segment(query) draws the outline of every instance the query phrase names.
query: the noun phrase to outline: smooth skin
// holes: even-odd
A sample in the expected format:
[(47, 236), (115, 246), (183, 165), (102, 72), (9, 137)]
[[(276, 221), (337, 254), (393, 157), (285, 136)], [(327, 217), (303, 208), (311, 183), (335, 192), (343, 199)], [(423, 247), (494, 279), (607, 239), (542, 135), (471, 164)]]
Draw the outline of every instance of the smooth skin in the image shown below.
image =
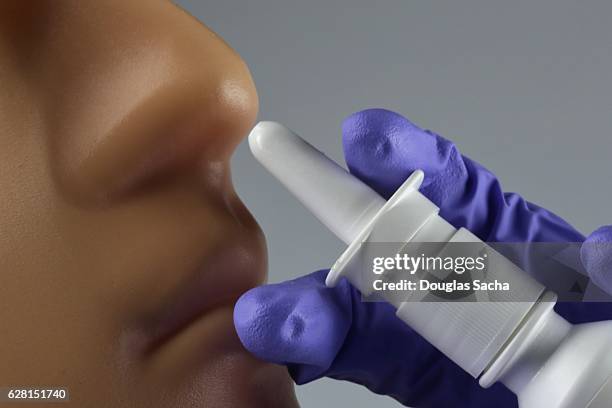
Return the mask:
[(258, 99), (249, 71), (238, 55), (215, 34), (167, 0), (53, 0), (37, 1), (3, 0), (0, 9), (0, 386), (52, 386), (69, 388), (72, 407), (296, 407), (292, 383), (284, 367), (259, 362), (242, 348), (232, 323), (233, 303), (243, 292), (266, 281), (265, 243), (258, 226), (232, 190), (228, 159), (257, 117)]

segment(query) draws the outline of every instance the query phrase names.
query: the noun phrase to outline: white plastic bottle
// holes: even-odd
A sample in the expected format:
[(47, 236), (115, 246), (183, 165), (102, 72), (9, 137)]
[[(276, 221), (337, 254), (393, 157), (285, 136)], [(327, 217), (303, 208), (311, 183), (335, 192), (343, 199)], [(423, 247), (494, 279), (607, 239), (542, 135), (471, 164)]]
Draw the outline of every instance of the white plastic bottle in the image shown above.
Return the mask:
[[(493, 265), (494, 275), (521, 287), (521, 300), (509, 293), (508, 298), (493, 302), (401, 302), (389, 295), (385, 299), (396, 307), (396, 315), (486, 387), (500, 381), (516, 394), (521, 408), (612, 408), (612, 321), (572, 325), (552, 310), (557, 297), (497, 252), (482, 243), (490, 255), (489, 263)], [(438, 208), (418, 191), (423, 178), (422, 171), (415, 171), (387, 202), (371, 189), (285, 127), (275, 122), (260, 122), (249, 135), (249, 144), (255, 157), (337, 236), (349, 245), (329, 272), (326, 282), (329, 287), (335, 285), (344, 276), (365, 295), (373, 290), (349, 265), (356, 260), (367, 242), (482, 242), (464, 227), (458, 230), (438, 215)]]

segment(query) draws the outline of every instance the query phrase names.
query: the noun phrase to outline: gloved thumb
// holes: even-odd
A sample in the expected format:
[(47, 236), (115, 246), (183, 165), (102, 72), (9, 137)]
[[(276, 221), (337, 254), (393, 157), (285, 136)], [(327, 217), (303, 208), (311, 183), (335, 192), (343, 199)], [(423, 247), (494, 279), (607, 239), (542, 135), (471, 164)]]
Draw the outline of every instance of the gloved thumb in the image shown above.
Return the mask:
[(324, 282), (327, 271), (322, 270), (301, 278), (279, 284), (264, 285), (250, 290), (239, 299), (234, 308), (234, 322), (239, 338), (247, 349), (262, 360), (287, 365), (296, 382), (306, 382), (319, 377), (329, 369), (344, 341), (351, 322), (351, 313), (350, 294), (343, 293), (351, 290), (346, 281), (341, 282), (338, 286), (332, 289), (325, 286)]

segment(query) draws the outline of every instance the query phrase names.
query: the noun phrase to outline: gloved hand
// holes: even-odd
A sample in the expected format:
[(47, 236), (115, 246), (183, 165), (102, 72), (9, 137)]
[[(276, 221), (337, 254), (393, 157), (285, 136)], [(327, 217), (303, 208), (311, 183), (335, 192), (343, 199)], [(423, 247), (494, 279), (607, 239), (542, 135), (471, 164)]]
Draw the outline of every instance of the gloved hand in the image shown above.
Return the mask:
[[(286, 365), (295, 382), (302, 384), (324, 376), (351, 381), (365, 386), (376, 393), (388, 395), (407, 405), (419, 407), (515, 407), (517, 403), (514, 395), (500, 383), (483, 390), (475, 380), (395, 317), (393, 307), (385, 303), (361, 302), (360, 294), (344, 280), (335, 288), (326, 288), (324, 282), (327, 271), (318, 272), (287, 282), (259, 287), (245, 293), (235, 305), (234, 320), (238, 334), (245, 347), (261, 359)], [(584, 237), (564, 221), (548, 211), (525, 201), (516, 194), (504, 193), (494, 175), (478, 164), (460, 154), (453, 143), (432, 132), (420, 129), (398, 114), (378, 108), (356, 113), (346, 119), (343, 125), (343, 142), (346, 159), (351, 172), (387, 199), (415, 169), (424, 169), (425, 179), (420, 191), (440, 207), (440, 214), (456, 227), (466, 227), (484, 241), (515, 242), (582, 242)], [(612, 306), (604, 303), (568, 303), (557, 305), (557, 311), (574, 323), (612, 319)], [(585, 264), (596, 270), (597, 282), (612, 282), (606, 275), (605, 255), (582, 251)], [(595, 233), (592, 239), (612, 240), (612, 227)]]

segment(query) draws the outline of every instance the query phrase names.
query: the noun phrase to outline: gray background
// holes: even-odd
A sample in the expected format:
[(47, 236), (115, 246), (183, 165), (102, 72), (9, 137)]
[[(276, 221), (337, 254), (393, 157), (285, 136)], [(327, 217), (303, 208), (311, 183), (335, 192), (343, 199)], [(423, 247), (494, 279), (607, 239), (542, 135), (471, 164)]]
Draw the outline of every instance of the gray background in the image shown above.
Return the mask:
[[(225, 0), (213, 2), (185, 0), (177, 2), (226, 39), (248, 62), (259, 91), (261, 105), (260, 118), (284, 122), (336, 160), (342, 160), (340, 125), (345, 115), (367, 107), (385, 107), (400, 112), (422, 127), (430, 128), (455, 141), (463, 153), (484, 164), (499, 176), (506, 191), (519, 192), (530, 200), (555, 211), (585, 233), (604, 223), (611, 223), (610, 210), (612, 167), (610, 161), (612, 121), (612, 1), (416, 1), (316, 0), (302, 1), (274, 0)], [(331, 265), (344, 246), (317, 222), (254, 161), (243, 142), (233, 159), (235, 187), (261, 224), (268, 237), (271, 282), (291, 278)], [(304, 407), (395, 407), (399, 404), (342, 381), (322, 380), (296, 389)]]

